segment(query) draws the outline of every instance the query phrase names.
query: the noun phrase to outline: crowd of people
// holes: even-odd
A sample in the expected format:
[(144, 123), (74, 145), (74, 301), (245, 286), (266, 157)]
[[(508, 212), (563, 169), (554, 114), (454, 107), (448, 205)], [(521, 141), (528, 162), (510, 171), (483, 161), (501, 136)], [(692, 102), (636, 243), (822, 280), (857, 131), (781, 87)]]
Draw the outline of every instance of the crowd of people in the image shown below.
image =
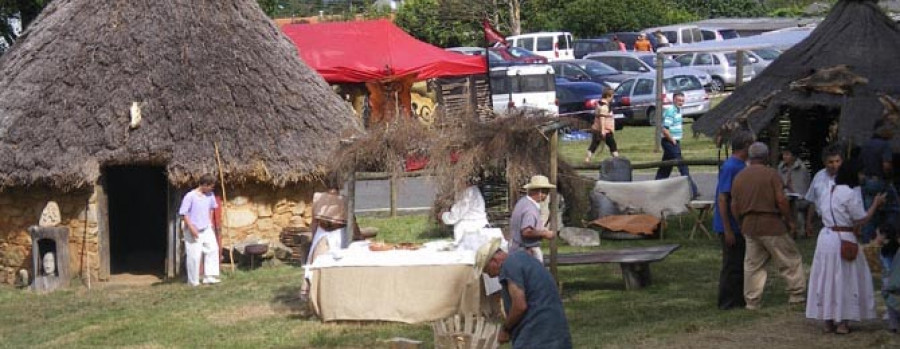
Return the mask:
[[(725, 310), (735, 308), (758, 309), (762, 306), (761, 297), (766, 281), (766, 264), (774, 262), (785, 281), (790, 304), (805, 306), (807, 318), (822, 321), (825, 333), (847, 334), (851, 331), (850, 322), (876, 319), (874, 286), (868, 263), (859, 246), (874, 241), (878, 245), (882, 274), (882, 292), (888, 309), (885, 315), (888, 329), (895, 333), (898, 329), (898, 298), (900, 271), (894, 257), (898, 251), (897, 220), (897, 194), (890, 183), (892, 157), (889, 142), (893, 135), (889, 126), (879, 122), (871, 140), (845, 158), (842, 145), (831, 145), (822, 152), (823, 168), (810, 181), (808, 168), (798, 159), (796, 148), (782, 151), (782, 161), (775, 167), (768, 167), (769, 151), (764, 143), (754, 142), (752, 134), (737, 132), (731, 136), (732, 153), (719, 172), (714, 209), (714, 229), (720, 236), (723, 257), (719, 283), (718, 308)], [(815, 237), (816, 216), (821, 223), (809, 277), (806, 281), (801, 256), (792, 238)]]

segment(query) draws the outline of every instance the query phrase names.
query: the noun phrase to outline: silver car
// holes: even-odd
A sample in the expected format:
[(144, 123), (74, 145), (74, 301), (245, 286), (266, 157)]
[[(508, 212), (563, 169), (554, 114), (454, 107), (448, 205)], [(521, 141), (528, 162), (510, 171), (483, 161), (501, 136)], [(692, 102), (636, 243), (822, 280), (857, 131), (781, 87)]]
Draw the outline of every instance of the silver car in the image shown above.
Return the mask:
[[(621, 115), (628, 122), (648, 123), (652, 124), (655, 120), (656, 104), (656, 73), (647, 73), (632, 78), (622, 82), (615, 91), (613, 106), (613, 114), (617, 116)], [(697, 118), (709, 111), (710, 105), (709, 96), (697, 77), (691, 74), (664, 71), (663, 91), (664, 103), (670, 105), (673, 98), (673, 92), (682, 92), (685, 96), (685, 102), (682, 108), (682, 116)]]
[[(735, 86), (736, 78), (736, 74), (737, 56), (736, 52), (698, 52), (680, 55), (674, 59), (684, 66), (704, 71), (712, 76), (712, 83), (710, 87), (711, 91), (724, 91), (726, 86)], [(742, 82), (749, 82), (756, 74), (752, 64), (755, 59), (745, 54), (745, 64)]]
[(773, 48), (762, 48), (760, 49), (755, 49), (748, 51), (751, 61), (757, 74), (761, 73), (764, 69), (770, 65), (775, 59), (779, 57), (782, 52), (780, 50)]
[[(655, 72), (656, 62), (656, 53), (628, 51), (630, 52), (616, 51), (606, 51), (608, 52), (590, 53), (583, 58), (598, 61), (606, 64), (625, 74), (642, 74), (650, 72)], [(691, 68), (685, 68), (679, 63), (669, 58), (665, 58), (663, 62), (663, 70), (669, 72), (678, 72), (686, 74), (693, 74), (700, 80), (704, 87), (712, 83), (712, 79), (711, 75), (703, 71)]]

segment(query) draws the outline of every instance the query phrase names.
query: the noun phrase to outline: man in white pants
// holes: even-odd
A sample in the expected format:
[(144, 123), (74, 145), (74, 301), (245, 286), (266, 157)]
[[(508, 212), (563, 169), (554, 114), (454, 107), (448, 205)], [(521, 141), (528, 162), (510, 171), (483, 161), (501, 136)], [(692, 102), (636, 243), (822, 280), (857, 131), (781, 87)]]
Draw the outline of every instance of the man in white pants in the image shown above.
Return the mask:
[(200, 178), (199, 186), (185, 195), (179, 210), (179, 214), (183, 220), (188, 232), (185, 236), (186, 264), (188, 281), (191, 286), (199, 286), (200, 263), (201, 255), (205, 256), (203, 261), (205, 271), (204, 284), (214, 284), (219, 283), (219, 247), (217, 243), (212, 223), (213, 211), (218, 207), (213, 191), (216, 181), (214, 176), (206, 174)]

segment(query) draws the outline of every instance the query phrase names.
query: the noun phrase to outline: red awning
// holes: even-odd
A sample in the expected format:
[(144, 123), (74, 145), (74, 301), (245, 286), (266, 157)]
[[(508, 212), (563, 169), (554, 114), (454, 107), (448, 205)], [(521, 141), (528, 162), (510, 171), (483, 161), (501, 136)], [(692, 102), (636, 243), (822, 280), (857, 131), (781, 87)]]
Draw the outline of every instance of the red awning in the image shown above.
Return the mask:
[(294, 43), (304, 61), (331, 83), (344, 82), (364, 82), (388, 79), (414, 74), (417, 80), (441, 77), (483, 74), (487, 71), (484, 56), (469, 56), (447, 51), (415, 39), (388, 20), (374, 20), (370, 21), (337, 22), (318, 24), (293, 24), (284, 26), (282, 30)]

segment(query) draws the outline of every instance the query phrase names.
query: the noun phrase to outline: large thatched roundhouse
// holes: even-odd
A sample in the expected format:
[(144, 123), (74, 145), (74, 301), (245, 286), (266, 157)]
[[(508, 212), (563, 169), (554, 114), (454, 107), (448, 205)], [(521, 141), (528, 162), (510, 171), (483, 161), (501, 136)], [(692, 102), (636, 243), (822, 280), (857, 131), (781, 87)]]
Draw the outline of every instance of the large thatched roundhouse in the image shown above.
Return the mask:
[(301, 62), (296, 50), (252, 0), (217, 1), (213, 0), (128, 1), (54, 0), (0, 62), (0, 282), (12, 282), (21, 269), (31, 270), (32, 242), (26, 227), (37, 224), (43, 209), (51, 200), (59, 204), (61, 226), (69, 227), (70, 275), (83, 275), (88, 268), (93, 278), (107, 279), (114, 272), (145, 272), (171, 276), (178, 272), (179, 253), (177, 207), (184, 192), (204, 173), (217, 173), (214, 143), (220, 148), (230, 202), (226, 225), (233, 234), (225, 235), (224, 247), (251, 234), (275, 240), (283, 227), (308, 225), (312, 193), (340, 138), (360, 129), (351, 111), (316, 74)]
[[(830, 122), (838, 121), (839, 139), (857, 145), (868, 139), (872, 133), (875, 122), (882, 117), (887, 99), (881, 96), (900, 96), (900, 70), (896, 67), (900, 58), (900, 28), (871, 0), (842, 0), (835, 4), (826, 18), (806, 39), (784, 53), (752, 81), (742, 86), (694, 124), (694, 130), (707, 135), (727, 137), (729, 132), (736, 128), (747, 127), (757, 133), (768, 128), (771, 122), (783, 117), (790, 122), (790, 145), (807, 147), (815, 160), (818, 151), (826, 142)], [(895, 138), (895, 150), (900, 150), (900, 144)]]

